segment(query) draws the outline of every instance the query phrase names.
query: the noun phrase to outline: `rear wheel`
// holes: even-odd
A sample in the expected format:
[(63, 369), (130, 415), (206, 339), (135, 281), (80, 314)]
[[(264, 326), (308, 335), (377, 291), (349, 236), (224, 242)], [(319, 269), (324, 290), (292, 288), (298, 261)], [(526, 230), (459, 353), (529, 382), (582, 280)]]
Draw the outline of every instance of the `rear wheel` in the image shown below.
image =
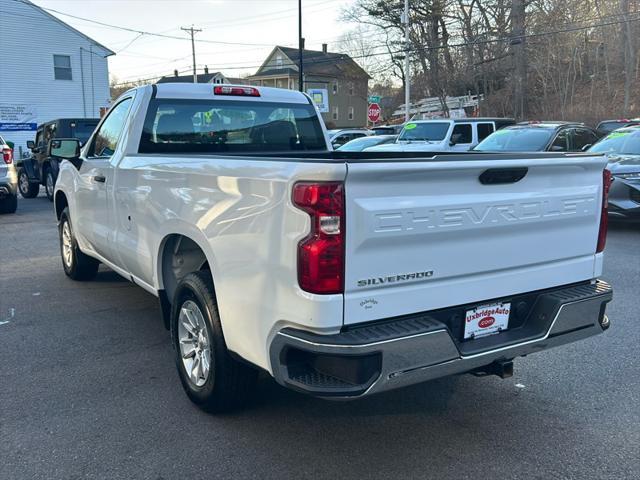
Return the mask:
[(17, 194), (9, 195), (2, 200), (0, 200), (0, 213), (5, 214), (11, 213), (15, 213), (17, 209)]
[(59, 234), (60, 248), (63, 267), (65, 274), (74, 280), (90, 280), (95, 278), (100, 263), (95, 259), (85, 254), (79, 249), (72, 227), (69, 217), (69, 210), (67, 206), (62, 212), (59, 223)]
[(53, 174), (53, 173), (50, 167), (47, 167), (45, 171), (45, 192), (48, 199), (53, 203), (54, 197), (55, 180)]
[(226, 347), (218, 312), (211, 274), (207, 270), (189, 274), (182, 279), (177, 288), (172, 307), (171, 322), (171, 331), (176, 363), (183, 388), (191, 400), (202, 409), (212, 412), (221, 412), (238, 408), (244, 404), (257, 378), (257, 371), (233, 358)]
[(25, 198), (33, 198), (37, 196), (39, 192), (39, 184), (34, 182), (30, 182), (27, 172), (23, 167), (18, 170), (18, 188), (22, 197)]

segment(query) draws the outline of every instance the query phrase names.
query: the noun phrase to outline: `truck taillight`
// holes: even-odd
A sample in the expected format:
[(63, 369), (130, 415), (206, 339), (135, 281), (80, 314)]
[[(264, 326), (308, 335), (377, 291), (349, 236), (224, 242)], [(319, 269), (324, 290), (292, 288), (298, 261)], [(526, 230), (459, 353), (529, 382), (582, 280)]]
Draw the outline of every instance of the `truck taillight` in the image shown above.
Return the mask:
[(612, 177), (611, 173), (608, 169), (604, 169), (602, 179), (603, 177), (603, 187), (602, 200), (601, 215), (598, 238), (596, 254), (603, 251), (605, 247), (608, 227), (608, 199), (610, 187), (612, 181)]
[(318, 294), (334, 294), (343, 293), (344, 287), (344, 259), (345, 235), (344, 188), (342, 182), (322, 182), (314, 183), (302, 182), (294, 185), (293, 192), (293, 204), (310, 215), (311, 227), (309, 234), (298, 244), (298, 281), (301, 288), (308, 292)]
[(11, 164), (13, 161), (13, 153), (11, 149), (9, 148), (3, 148), (2, 151), (3, 160), (5, 164)]
[(217, 95), (242, 96), (260, 97), (260, 93), (257, 88), (251, 87), (243, 87), (227, 86), (219, 85), (214, 87), (214, 94)]

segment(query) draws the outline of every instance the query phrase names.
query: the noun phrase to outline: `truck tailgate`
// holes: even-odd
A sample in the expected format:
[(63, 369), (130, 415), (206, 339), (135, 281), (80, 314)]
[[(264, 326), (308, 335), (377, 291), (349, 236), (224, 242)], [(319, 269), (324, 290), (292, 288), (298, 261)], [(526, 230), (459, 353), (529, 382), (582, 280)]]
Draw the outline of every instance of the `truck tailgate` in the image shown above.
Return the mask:
[[(602, 172), (606, 162), (603, 156), (572, 155), (534, 158), (528, 155), (497, 160), (493, 156), (437, 157), (431, 161), (389, 161), (349, 163), (346, 184), (346, 219), (345, 324), (352, 324), (452, 306), (503, 298), (513, 295), (591, 279), (599, 274), (600, 262), (596, 262), (596, 249), (602, 201)], [(526, 172), (519, 182), (509, 178), (510, 173)], [(489, 169), (499, 169), (498, 175), (488, 174), (480, 182), (480, 176)]]

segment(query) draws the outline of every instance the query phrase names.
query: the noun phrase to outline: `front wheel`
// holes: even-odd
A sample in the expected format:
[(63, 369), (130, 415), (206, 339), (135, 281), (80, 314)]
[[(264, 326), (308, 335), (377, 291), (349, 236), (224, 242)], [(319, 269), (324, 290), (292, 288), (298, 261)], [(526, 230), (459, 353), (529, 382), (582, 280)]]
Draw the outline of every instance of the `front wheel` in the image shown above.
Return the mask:
[(34, 198), (38, 195), (39, 191), (39, 184), (34, 182), (30, 182), (27, 172), (23, 167), (18, 170), (18, 188), (22, 197), (26, 199), (29, 198)]
[(226, 347), (218, 312), (211, 274), (207, 271), (199, 271), (187, 275), (180, 282), (177, 288), (172, 307), (171, 322), (171, 331), (176, 363), (183, 388), (191, 400), (202, 409), (211, 412), (220, 412), (232, 410), (244, 404), (257, 378), (257, 371), (233, 358)]
[(45, 192), (48, 199), (53, 203), (54, 197), (55, 179), (52, 171), (49, 166), (45, 171)]
[(100, 263), (95, 259), (83, 253), (78, 246), (69, 217), (69, 210), (67, 206), (62, 212), (59, 223), (59, 239), (62, 262), (64, 271), (66, 275), (74, 280), (90, 280), (95, 278)]

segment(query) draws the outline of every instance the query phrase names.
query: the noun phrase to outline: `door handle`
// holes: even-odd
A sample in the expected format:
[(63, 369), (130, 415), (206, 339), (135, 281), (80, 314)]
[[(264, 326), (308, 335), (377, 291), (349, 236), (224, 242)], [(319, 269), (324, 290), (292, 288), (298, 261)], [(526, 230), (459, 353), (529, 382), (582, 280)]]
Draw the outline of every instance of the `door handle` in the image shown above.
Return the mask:
[(101, 183), (105, 183), (106, 181), (106, 177), (102, 175), (97, 175), (92, 177), (93, 181)]
[(494, 168), (486, 170), (479, 176), (479, 180), (483, 185), (498, 184), (505, 184), (516, 183), (523, 179), (528, 172), (528, 167), (518, 167), (516, 168)]

